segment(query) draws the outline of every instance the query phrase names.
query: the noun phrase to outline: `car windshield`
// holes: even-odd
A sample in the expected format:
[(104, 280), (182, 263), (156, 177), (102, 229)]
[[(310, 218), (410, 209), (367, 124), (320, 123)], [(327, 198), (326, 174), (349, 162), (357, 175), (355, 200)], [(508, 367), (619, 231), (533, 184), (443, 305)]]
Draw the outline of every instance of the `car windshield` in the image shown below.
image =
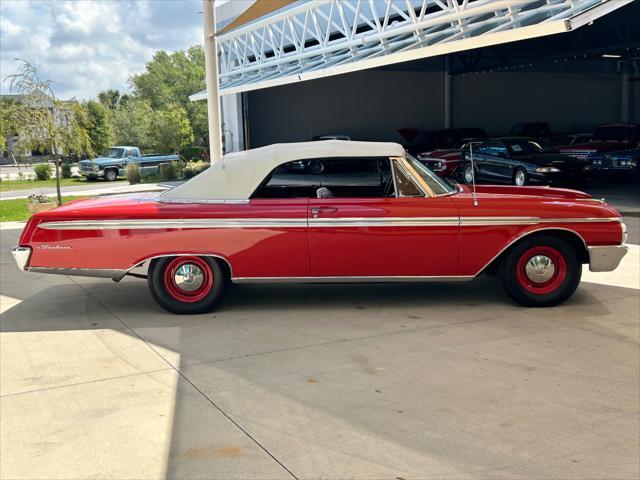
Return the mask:
[(439, 177), (427, 167), (412, 156), (407, 153), (406, 156), (407, 161), (413, 169), (431, 189), (435, 195), (451, 194), (457, 192), (457, 188), (455, 187), (445, 179)]
[(105, 151), (103, 156), (109, 158), (122, 158), (124, 154), (124, 149), (122, 148), (110, 148)]
[(541, 153), (546, 150), (542, 146), (540, 142), (531, 140), (512, 140), (504, 142), (507, 146), (512, 156), (535, 154)]

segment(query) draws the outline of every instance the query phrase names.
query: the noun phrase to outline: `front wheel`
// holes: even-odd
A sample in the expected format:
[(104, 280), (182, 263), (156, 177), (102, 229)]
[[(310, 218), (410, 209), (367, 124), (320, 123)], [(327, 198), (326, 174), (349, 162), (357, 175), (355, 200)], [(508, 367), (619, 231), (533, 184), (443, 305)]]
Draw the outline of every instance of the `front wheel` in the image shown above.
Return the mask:
[(217, 259), (209, 257), (184, 256), (160, 258), (151, 262), (148, 274), (148, 283), (151, 294), (158, 304), (166, 310), (176, 314), (190, 314), (205, 313), (211, 311), (221, 299), (227, 282), (226, 274)]
[(515, 245), (507, 254), (501, 263), (500, 274), (504, 288), (515, 301), (523, 305), (533, 307), (544, 307), (558, 305), (570, 297), (575, 291), (581, 279), (582, 267), (574, 247), (565, 241), (557, 237), (541, 235), (527, 238)]
[(109, 169), (104, 172), (104, 177), (106, 181), (116, 181), (118, 176), (118, 172), (117, 171), (113, 169)]

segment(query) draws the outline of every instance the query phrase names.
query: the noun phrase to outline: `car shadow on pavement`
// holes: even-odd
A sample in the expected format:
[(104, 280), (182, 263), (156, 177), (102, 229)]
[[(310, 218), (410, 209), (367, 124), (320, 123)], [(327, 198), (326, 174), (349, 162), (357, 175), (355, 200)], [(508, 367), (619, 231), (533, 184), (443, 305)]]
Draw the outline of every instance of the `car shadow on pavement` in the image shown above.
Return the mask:
[[(629, 459), (638, 433), (632, 416), (637, 410), (637, 344), (633, 331), (637, 324), (638, 290), (584, 283), (565, 305), (548, 309), (526, 309), (511, 302), (496, 278), (482, 277), (465, 284), (233, 285), (216, 313), (176, 317), (160, 309), (149, 295), (145, 281), (127, 279), (120, 284), (102, 280), (55, 277), (24, 283), (23, 272), (2, 273), (7, 285), (2, 291), (16, 302), (2, 313), (3, 352), (3, 395), (10, 399), (43, 391), (52, 410), (42, 416), (32, 409), (28, 421), (48, 441), (59, 441), (59, 431), (83, 432), (76, 450), (88, 441), (109, 459), (90, 474), (106, 476), (121, 463), (148, 465), (151, 458), (162, 464), (158, 475), (170, 478), (290, 478), (288, 470), (299, 477), (354, 477), (366, 472), (371, 478), (421, 476), (428, 472), (443, 478), (525, 476), (552, 479), (559, 472), (576, 478), (596, 471), (599, 476), (627, 476), (632, 467), (611, 466), (617, 458)], [(51, 463), (60, 452), (53, 449), (34, 459), (32, 466)], [(582, 453), (584, 443), (601, 453)]]

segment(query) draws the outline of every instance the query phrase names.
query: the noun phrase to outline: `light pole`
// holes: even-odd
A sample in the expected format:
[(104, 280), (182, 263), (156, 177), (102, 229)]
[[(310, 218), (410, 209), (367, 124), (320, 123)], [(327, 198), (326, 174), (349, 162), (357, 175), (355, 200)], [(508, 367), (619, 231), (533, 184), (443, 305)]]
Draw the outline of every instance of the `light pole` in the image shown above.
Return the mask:
[(206, 76), (206, 88), (207, 94), (208, 116), (210, 159), (212, 163), (222, 159), (222, 141), (220, 100), (218, 92), (218, 69), (217, 52), (215, 32), (216, 26), (214, 0), (202, 0), (203, 6), (204, 28), (204, 41)]

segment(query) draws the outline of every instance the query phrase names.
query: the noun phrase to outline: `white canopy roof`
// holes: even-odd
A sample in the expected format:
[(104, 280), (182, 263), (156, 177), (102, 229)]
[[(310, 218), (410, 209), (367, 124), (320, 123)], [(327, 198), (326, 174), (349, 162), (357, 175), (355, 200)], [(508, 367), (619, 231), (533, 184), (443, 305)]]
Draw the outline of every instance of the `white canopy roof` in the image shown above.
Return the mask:
[(214, 163), (211, 167), (187, 182), (164, 193), (160, 198), (164, 201), (247, 200), (270, 172), (280, 165), (291, 161), (309, 159), (337, 157), (395, 157), (404, 156), (405, 152), (401, 145), (394, 143), (345, 141), (341, 140), (280, 144), (276, 144), (260, 148), (228, 154), (221, 161)]

